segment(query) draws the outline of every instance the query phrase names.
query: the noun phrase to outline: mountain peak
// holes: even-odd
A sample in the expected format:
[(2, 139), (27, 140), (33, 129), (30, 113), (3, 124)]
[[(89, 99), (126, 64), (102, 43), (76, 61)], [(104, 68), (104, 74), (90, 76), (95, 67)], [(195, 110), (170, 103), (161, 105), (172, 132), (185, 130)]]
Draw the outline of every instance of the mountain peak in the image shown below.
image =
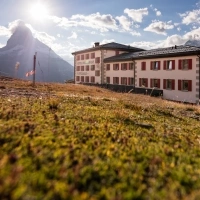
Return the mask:
[(31, 31), (24, 23), (19, 23), (17, 27), (15, 27), (14, 31), (13, 29), (13, 33), (12, 35), (7, 42), (7, 43), (6, 47), (9, 48), (13, 47), (17, 45), (21, 45), (26, 46), (31, 44), (29, 43), (32, 43), (34, 39)]
[(192, 46), (200, 47), (200, 40), (192, 39), (193, 40), (188, 40), (185, 44), (185, 45)]

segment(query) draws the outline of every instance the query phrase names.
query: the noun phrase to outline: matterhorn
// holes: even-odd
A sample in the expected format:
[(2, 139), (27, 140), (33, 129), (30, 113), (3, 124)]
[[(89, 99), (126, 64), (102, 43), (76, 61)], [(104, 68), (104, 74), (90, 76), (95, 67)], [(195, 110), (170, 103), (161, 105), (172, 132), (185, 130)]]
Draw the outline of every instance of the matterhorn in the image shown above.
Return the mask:
[(16, 78), (25, 79), (31, 79), (31, 77), (26, 77), (27, 72), (31, 71), (33, 68), (33, 56), (36, 55), (36, 68), (35, 73), (36, 81), (43, 82), (59, 82), (63, 83), (65, 81), (73, 78), (73, 70), (74, 72), (73, 66), (56, 54), (53, 50), (43, 43), (37, 39), (33, 37), (31, 30), (23, 23), (18, 23), (20, 24), (16, 27), (11, 36), (8, 40), (6, 46), (0, 49), (0, 75), (8, 76)]

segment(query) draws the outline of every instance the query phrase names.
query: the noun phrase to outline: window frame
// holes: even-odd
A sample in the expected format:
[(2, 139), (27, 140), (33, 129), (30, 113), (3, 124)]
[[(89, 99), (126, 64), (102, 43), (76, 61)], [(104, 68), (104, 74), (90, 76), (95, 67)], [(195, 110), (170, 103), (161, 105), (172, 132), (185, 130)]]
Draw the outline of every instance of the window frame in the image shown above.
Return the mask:
[[(150, 87), (153, 88), (160, 88), (160, 79), (154, 78), (152, 79), (150, 79)], [(156, 82), (157, 82), (157, 83), (156, 84)]]
[[(166, 89), (166, 90), (175, 90), (175, 79), (163, 79), (163, 89)], [(169, 82), (172, 85), (169, 87)], [(171, 82), (171, 83), (170, 82)]]
[(119, 63), (115, 63), (117, 64), (113, 64), (113, 69), (114, 71), (118, 71), (119, 69)]
[[(148, 87), (148, 78), (139, 78), (139, 86), (142, 87)], [(144, 82), (145, 82), (145, 83), (144, 84)]]
[[(184, 80), (186, 79), (180, 80), (179, 78), (178, 83), (178, 90), (181, 91), (189, 92), (192, 91), (192, 80)], [(184, 88), (184, 84), (188, 83), (186, 84), (188, 84), (187, 88), (188, 87), (187, 89)]]
[(127, 63), (121, 63), (121, 70), (126, 71), (127, 69)]
[[(181, 59), (178, 61), (179, 65), (179, 70), (192, 70), (192, 59)], [(188, 61), (187, 62), (187, 63), (184, 62)], [(187, 67), (184, 66), (187, 65)]]
[(119, 77), (113, 77), (113, 84), (118, 85), (119, 85)]
[[(160, 61), (151, 61), (151, 70), (157, 71), (160, 70)], [(158, 63), (157, 65), (155, 64)], [(156, 68), (156, 66), (157, 66), (157, 67)]]

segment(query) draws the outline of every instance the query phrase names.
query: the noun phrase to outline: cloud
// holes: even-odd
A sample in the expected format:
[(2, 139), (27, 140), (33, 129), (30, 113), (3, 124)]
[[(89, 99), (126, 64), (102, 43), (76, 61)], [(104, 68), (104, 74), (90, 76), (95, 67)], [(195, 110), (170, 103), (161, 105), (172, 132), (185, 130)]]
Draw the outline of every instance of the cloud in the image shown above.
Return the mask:
[(128, 17), (122, 16), (117, 16), (116, 19), (117, 19), (124, 30), (129, 31), (130, 30), (131, 22), (126, 18)]
[(156, 16), (161, 16), (162, 15), (160, 11), (156, 11)]
[(151, 3), (150, 7), (154, 12), (155, 10), (156, 16), (161, 16), (162, 15), (161, 11), (160, 11), (156, 8), (154, 8), (154, 7)]
[(148, 8), (134, 9), (130, 9), (126, 8), (124, 11), (124, 13), (125, 13), (134, 21), (140, 23), (142, 22), (144, 16), (148, 15)]
[(130, 34), (134, 36), (141, 36), (141, 34), (140, 33), (135, 31), (131, 31)]
[(109, 30), (116, 30), (117, 28), (116, 22), (114, 18), (109, 14), (105, 15), (102, 15), (98, 12), (87, 16), (81, 15), (73, 15), (71, 18), (71, 20), (77, 20), (77, 24), (83, 26), (90, 27), (96, 29), (97, 29), (103, 32), (107, 32)]
[(178, 15), (182, 18), (182, 23), (188, 25), (192, 23), (200, 23), (200, 10), (194, 10), (192, 11), (188, 11), (184, 13)]
[(56, 16), (49, 16), (48, 18), (58, 25), (59, 26), (63, 28), (74, 27), (80, 26), (85, 27), (87, 27), (99, 30), (102, 32), (106, 32), (110, 30), (116, 30), (117, 28), (116, 22), (114, 18), (109, 14), (105, 15), (102, 15), (99, 12), (89, 15), (86, 16), (78, 14), (76, 15), (72, 15), (71, 19), (70, 17), (69, 19), (64, 17), (60, 18)]
[(4, 47), (5, 45), (6, 44), (1, 44), (0, 42), (0, 48)]
[(8, 28), (4, 27), (5, 26), (0, 26), (0, 36), (4, 36), (9, 37), (11, 34)]
[(76, 39), (78, 37), (77, 33), (73, 32), (72, 31), (72, 35), (69, 37), (67, 38), (70, 39)]
[(174, 27), (175, 26), (171, 24), (171, 21), (167, 22), (164, 22), (155, 20), (155, 21), (152, 22), (149, 26), (144, 29), (144, 31), (148, 31), (153, 32), (158, 34), (167, 35), (166, 30), (173, 29)]
[(134, 42), (130, 44), (131, 46), (140, 48), (148, 50), (148, 49), (152, 49), (157, 47), (157, 43), (145, 41), (141, 41), (139, 42)]

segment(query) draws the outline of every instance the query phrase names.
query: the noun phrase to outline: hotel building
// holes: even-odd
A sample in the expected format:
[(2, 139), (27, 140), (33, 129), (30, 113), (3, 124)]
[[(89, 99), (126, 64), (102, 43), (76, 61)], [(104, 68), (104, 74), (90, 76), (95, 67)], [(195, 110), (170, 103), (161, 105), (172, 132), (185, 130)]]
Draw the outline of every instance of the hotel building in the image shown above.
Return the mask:
[(95, 43), (95, 47), (71, 53), (74, 55), (75, 71), (74, 70), (75, 83), (91, 83), (121, 85), (133, 85), (138, 88), (140, 87), (145, 88), (155, 88), (163, 90), (163, 98), (165, 99), (184, 102), (195, 103), (199, 103), (200, 95), (200, 84), (199, 80), (200, 74), (199, 67), (200, 69), (200, 48), (189, 46), (177, 46), (148, 50), (141, 49), (116, 43), (110, 43), (102, 45)]

